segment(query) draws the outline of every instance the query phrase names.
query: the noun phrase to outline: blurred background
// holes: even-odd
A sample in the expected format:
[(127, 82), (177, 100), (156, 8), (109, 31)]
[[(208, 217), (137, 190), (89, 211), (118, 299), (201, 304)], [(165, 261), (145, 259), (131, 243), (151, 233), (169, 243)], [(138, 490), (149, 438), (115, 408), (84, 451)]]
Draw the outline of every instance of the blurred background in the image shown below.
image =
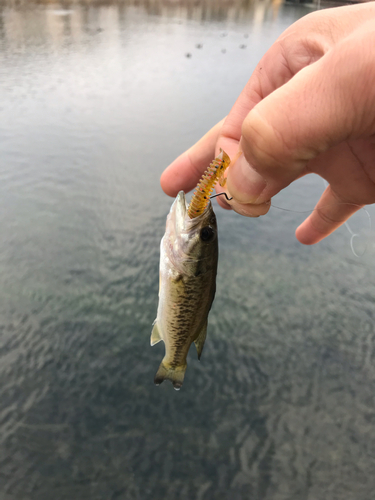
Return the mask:
[(163, 169), (229, 111), (260, 58), (286, 28), (301, 17), (328, 4), (284, 3), (279, 0), (38, 2), (0, 1), (0, 500), (191, 500), (369, 500), (375, 487), (374, 250), (374, 207), (359, 211), (348, 224), (314, 247), (304, 247), (295, 240), (294, 230), (314, 207), (325, 186), (318, 176), (306, 176), (273, 199), (273, 204), (288, 211), (272, 208), (267, 216), (249, 220), (214, 206), (218, 220), (220, 253), (216, 298), (209, 318), (208, 337), (200, 363), (193, 347), (183, 388), (177, 393), (169, 382), (155, 388), (152, 380), (164, 353), (162, 342), (151, 349), (149, 340), (158, 300), (159, 246), (172, 200), (163, 193), (158, 182)]

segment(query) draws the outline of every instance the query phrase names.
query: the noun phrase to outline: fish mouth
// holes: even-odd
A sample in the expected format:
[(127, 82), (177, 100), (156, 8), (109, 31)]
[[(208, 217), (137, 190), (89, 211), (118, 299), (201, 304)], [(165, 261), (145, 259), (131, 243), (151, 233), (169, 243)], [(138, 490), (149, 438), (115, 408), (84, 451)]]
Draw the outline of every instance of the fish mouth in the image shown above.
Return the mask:
[(177, 196), (173, 204), (172, 209), (173, 207), (177, 218), (178, 217), (181, 218), (185, 218), (187, 210), (186, 200), (184, 191), (180, 191)]
[(169, 217), (169, 227), (171, 232), (176, 238), (186, 233), (189, 233), (199, 227), (206, 218), (211, 211), (212, 213), (212, 204), (209, 202), (203, 212), (199, 215), (192, 219), (188, 216), (188, 207), (184, 191), (180, 191), (176, 197), (171, 207)]
[(185, 195), (184, 191), (180, 191), (176, 197), (171, 207), (170, 212), (170, 217), (173, 223), (175, 230), (175, 234), (181, 233), (184, 229), (185, 225), (185, 221), (187, 213), (187, 208)]

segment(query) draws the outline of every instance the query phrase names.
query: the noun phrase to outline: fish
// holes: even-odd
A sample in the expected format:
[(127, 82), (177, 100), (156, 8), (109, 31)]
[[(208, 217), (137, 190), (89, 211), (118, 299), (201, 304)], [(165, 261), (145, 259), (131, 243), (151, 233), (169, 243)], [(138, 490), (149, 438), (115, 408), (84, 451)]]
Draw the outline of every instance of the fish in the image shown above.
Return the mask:
[(187, 214), (188, 207), (186, 203), (184, 191), (180, 191), (172, 205), (166, 224), (166, 230), (160, 244), (160, 272), (158, 309), (151, 336), (151, 347), (163, 339), (165, 346), (165, 355), (154, 378), (156, 386), (169, 379), (177, 390), (181, 388), (184, 378), (187, 365), (186, 358), (191, 345), (194, 341), (200, 360), (206, 337), (208, 314), (215, 296), (218, 258), (218, 243), (216, 218), (210, 202), (200, 215), (192, 219)]
[(210, 199), (210, 195), (217, 181), (222, 181), (224, 173), (230, 162), (230, 158), (222, 149), (219, 154), (206, 170), (199, 182), (189, 205), (187, 204), (184, 191), (180, 191), (172, 205), (166, 221), (166, 229), (160, 245), (159, 292), (159, 300), (156, 318), (154, 322), (150, 342), (152, 346), (163, 340), (165, 345), (165, 355), (154, 378), (154, 384), (159, 385), (165, 380), (170, 380), (176, 390), (180, 389), (183, 383), (187, 366), (187, 355), (193, 341), (200, 361), (207, 334), (208, 315), (215, 297), (218, 259), (218, 234), (216, 217)]

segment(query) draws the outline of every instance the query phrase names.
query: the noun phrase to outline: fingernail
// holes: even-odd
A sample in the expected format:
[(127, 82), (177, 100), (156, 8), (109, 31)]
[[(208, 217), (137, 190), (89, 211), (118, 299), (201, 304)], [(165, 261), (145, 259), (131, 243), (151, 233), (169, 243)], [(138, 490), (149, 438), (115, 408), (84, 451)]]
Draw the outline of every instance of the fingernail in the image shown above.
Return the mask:
[(228, 190), (236, 201), (246, 204), (252, 203), (253, 204), (263, 203), (265, 201), (261, 196), (267, 184), (264, 178), (250, 166), (243, 154), (228, 171), (228, 177), (227, 182), (228, 186)]

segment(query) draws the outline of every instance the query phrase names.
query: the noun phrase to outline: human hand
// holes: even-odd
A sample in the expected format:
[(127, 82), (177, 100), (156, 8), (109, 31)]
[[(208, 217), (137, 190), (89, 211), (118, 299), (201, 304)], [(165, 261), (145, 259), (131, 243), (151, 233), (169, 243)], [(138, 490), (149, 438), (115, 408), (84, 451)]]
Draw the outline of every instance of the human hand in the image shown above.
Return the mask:
[[(175, 196), (180, 189), (187, 191), (194, 188), (205, 169), (221, 147), (233, 158), (240, 147), (244, 154), (228, 171), (227, 190), (233, 198), (229, 205), (238, 213), (249, 216), (259, 216), (268, 212), (271, 198), (296, 179), (309, 173), (315, 173), (327, 180), (329, 184), (312, 213), (296, 231), (297, 240), (306, 244), (316, 243), (331, 233), (364, 205), (375, 201), (375, 5), (371, 3), (330, 9), (316, 12), (302, 18), (285, 31), (262, 58), (229, 114), (192, 147), (178, 158), (166, 169), (161, 178), (161, 186), (168, 195)], [(229, 208), (225, 201), (219, 200), (220, 204)]]

